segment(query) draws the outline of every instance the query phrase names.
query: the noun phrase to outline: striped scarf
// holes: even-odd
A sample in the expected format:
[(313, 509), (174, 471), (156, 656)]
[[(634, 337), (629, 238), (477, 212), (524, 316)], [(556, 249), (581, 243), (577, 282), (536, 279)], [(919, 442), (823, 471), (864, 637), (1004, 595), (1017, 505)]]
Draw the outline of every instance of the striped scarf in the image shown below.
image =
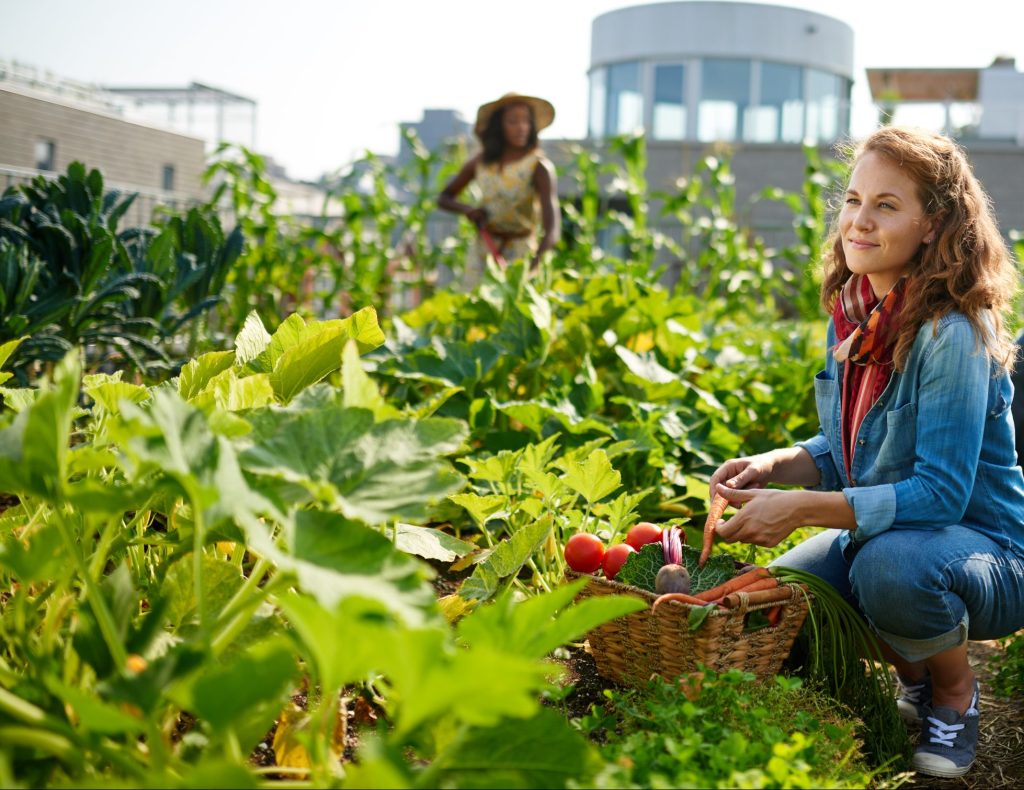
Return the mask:
[(845, 364), (843, 390), (841, 394), (842, 440), (846, 470), (849, 478), (858, 432), (864, 417), (881, 395), (888, 383), (893, 369), (893, 352), (899, 327), (899, 315), (902, 305), (906, 279), (901, 277), (885, 296), (879, 300), (875, 295), (868, 278), (862, 275), (853, 275), (845, 284), (833, 311), (833, 319), (838, 342), (832, 353), (836, 361)]

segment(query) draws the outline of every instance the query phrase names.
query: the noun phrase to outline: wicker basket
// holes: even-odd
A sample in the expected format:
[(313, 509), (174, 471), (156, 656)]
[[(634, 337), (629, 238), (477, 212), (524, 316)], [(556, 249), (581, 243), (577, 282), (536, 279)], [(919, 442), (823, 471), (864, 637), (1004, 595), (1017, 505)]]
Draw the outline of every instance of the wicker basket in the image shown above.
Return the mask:
[[(736, 668), (753, 673), (760, 679), (770, 678), (780, 669), (807, 614), (808, 602), (805, 588), (798, 585), (784, 585), (767, 593), (737, 593), (739, 605), (732, 609), (718, 608), (710, 611), (702, 624), (694, 631), (689, 630), (688, 620), (692, 605), (671, 601), (659, 606), (656, 612), (648, 608), (603, 624), (588, 633), (589, 646), (601, 677), (626, 685), (643, 686), (655, 674), (670, 679), (698, 670), (698, 663), (715, 671)], [(578, 595), (579, 599), (599, 595), (632, 594), (652, 603), (658, 596), (643, 589), (594, 576), (567, 571), (568, 579), (588, 578), (589, 582)], [(744, 631), (750, 612), (768, 609), (781, 605), (781, 616), (776, 625)]]

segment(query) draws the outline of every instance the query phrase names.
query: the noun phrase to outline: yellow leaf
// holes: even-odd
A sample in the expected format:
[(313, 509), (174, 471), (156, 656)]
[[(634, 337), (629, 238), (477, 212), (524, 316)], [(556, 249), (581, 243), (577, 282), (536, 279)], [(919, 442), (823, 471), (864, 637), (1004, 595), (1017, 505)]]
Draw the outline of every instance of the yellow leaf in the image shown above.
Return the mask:
[(283, 711), (277, 725), (272, 744), (274, 750), (276, 765), (283, 767), (302, 769), (308, 769), (310, 765), (309, 755), (299, 736), (308, 732), (308, 726), (310, 718), (307, 712), (291, 702)]
[(453, 594), (442, 597), (437, 601), (442, 613), (449, 622), (453, 622), (473, 609), (473, 603), (463, 598), (457, 594)]
[[(290, 703), (281, 713), (274, 736), (272, 745), (274, 750), (276, 764), (281, 767), (305, 770), (310, 769), (310, 759), (306, 744), (311, 736), (311, 715), (294, 703)], [(335, 722), (329, 745), (332, 772), (336, 770), (344, 752), (347, 732), (347, 722), (346, 713), (343, 706), (337, 706)]]

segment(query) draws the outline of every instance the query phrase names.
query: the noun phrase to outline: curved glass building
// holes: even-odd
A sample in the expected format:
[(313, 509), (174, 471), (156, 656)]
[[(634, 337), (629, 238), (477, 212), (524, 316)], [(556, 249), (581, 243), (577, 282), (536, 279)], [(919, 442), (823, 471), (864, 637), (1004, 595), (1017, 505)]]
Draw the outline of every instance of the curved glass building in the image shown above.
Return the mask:
[(590, 68), (589, 137), (595, 140), (644, 129), (649, 140), (710, 142), (729, 141), (756, 143), (826, 143), (848, 135), (850, 96), (853, 73), (853, 31), (846, 23), (818, 13), (774, 5), (686, 0), (634, 6), (602, 14), (593, 21)]

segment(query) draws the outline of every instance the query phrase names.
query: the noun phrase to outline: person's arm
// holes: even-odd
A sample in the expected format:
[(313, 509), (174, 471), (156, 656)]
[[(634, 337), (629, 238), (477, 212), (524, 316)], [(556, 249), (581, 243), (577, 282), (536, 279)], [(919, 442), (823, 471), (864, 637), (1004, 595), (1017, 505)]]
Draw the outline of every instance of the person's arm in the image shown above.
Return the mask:
[(438, 199), (439, 208), (454, 213), (463, 214), (478, 227), (483, 226), (486, 222), (486, 210), (481, 207), (475, 207), (459, 201), (457, 197), (468, 184), (473, 180), (480, 157), (479, 154), (470, 159), (460, 170), (458, 174), (444, 187)]
[[(903, 430), (913, 432), (912, 446), (907, 454), (912, 473), (897, 483), (845, 488), (843, 492), (855, 512), (858, 527), (854, 538), (861, 542), (890, 528), (937, 529), (958, 523), (966, 510), (974, 487), (987, 415), (991, 364), (971, 324), (965, 320), (953, 320), (940, 327), (937, 335), (929, 337), (917, 375), (918, 388), (916, 401), (904, 407), (907, 421)], [(932, 326), (927, 324), (920, 331), (932, 334)], [(896, 419), (891, 412), (890, 425)]]
[(531, 265), (536, 266), (543, 254), (554, 247), (560, 237), (561, 227), (560, 209), (557, 194), (557, 182), (553, 165), (546, 159), (541, 156), (533, 173), (533, 184), (538, 196), (540, 204), (543, 234)]
[(805, 526), (852, 529), (857, 527), (853, 509), (841, 491), (778, 490), (762, 488), (769, 483), (817, 487), (821, 481), (821, 471), (810, 451), (804, 447), (798, 446), (770, 451), (759, 455), (732, 460), (721, 466), (712, 477), (711, 491), (726, 498), (733, 507), (742, 508), (729, 519), (721, 523), (716, 530), (721, 539), (731, 543), (735, 541), (767, 547), (775, 546), (798, 528)]
[(808, 487), (817, 486), (821, 480), (821, 474), (810, 453), (801, 447), (796, 446), (769, 451), (758, 455), (731, 459), (720, 466), (712, 476), (709, 485), (712, 496), (718, 484), (723, 484), (734, 489), (761, 488), (770, 483), (797, 485)]
[(809, 526), (853, 530), (857, 528), (854, 511), (842, 492), (766, 489), (735, 489), (719, 484), (715, 492), (726, 498), (732, 506), (740, 508), (736, 514), (716, 527), (716, 534), (725, 542), (740, 542), (767, 547), (774, 547), (798, 528)]

